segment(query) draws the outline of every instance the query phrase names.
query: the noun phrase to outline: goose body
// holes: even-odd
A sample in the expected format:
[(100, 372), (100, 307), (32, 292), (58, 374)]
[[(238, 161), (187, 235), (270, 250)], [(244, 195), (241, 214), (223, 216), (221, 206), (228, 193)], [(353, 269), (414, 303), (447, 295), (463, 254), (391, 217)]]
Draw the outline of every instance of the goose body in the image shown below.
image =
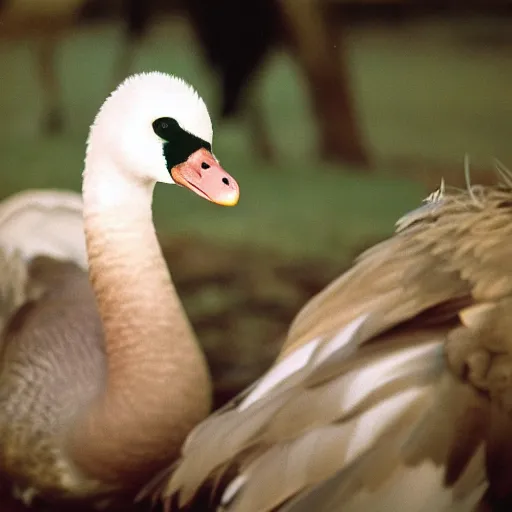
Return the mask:
[(473, 187), (464, 192), (434, 194), (424, 205), (399, 220), (394, 236), (364, 252), (351, 268), (305, 306), (293, 322), (281, 354), (270, 371), (234, 401), (198, 425), (184, 443), (181, 459), (147, 488), (181, 510), (206, 492), (214, 510), (245, 512), (284, 511), (288, 512), (443, 511), (509, 510), (512, 500), (512, 188), (507, 184), (494, 187)]
[(13, 196), (0, 204), (0, 316), (2, 331), (0, 342), (0, 476), (28, 504), (36, 495), (49, 502), (67, 499), (94, 499), (132, 492), (160, 467), (174, 459), (189, 429), (207, 414), (210, 404), (210, 383), (205, 361), (174, 289), (156, 237), (151, 214), (152, 193), (156, 181), (188, 187), (202, 197), (224, 205), (237, 203), (238, 184), (222, 169), (211, 152), (212, 126), (206, 107), (195, 91), (181, 79), (160, 73), (147, 73), (128, 78), (104, 103), (90, 130), (84, 168), (82, 197), (73, 193), (53, 191), (30, 191)]

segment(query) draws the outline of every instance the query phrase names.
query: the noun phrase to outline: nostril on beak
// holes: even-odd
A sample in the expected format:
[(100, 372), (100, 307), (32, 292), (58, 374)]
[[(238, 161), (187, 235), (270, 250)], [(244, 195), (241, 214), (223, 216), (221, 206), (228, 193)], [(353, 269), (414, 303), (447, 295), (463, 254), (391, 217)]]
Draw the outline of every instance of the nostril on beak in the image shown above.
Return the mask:
[(229, 185), (229, 181), (228, 178), (224, 177), (223, 176), (222, 181), (225, 185)]
[(203, 161), (201, 165), (202, 169), (204, 169), (205, 170), (209, 168), (211, 166), (208, 163), (204, 162)]

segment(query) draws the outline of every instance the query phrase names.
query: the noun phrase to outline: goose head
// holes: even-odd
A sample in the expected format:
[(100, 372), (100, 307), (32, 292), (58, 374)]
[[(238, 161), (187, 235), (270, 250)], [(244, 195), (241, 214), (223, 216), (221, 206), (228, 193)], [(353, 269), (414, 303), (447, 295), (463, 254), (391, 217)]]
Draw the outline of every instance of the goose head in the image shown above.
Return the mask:
[(156, 182), (175, 184), (188, 188), (203, 198), (221, 205), (232, 206), (238, 202), (239, 194), (238, 184), (221, 166), (212, 151), (213, 130), (211, 121), (205, 102), (190, 85), (178, 77), (158, 72), (136, 74), (123, 81), (101, 107), (90, 130), (87, 147), (85, 173), (122, 174), (123, 179), (152, 189)]

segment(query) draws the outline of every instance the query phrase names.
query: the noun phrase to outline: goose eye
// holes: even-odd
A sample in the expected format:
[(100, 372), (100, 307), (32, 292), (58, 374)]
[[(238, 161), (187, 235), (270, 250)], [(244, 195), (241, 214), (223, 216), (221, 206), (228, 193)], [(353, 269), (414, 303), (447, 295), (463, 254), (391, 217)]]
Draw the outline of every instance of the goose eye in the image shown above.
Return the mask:
[(180, 129), (179, 125), (175, 119), (171, 118), (159, 118), (152, 123), (153, 129), (156, 135), (165, 140), (169, 141), (172, 134), (176, 132), (176, 129)]

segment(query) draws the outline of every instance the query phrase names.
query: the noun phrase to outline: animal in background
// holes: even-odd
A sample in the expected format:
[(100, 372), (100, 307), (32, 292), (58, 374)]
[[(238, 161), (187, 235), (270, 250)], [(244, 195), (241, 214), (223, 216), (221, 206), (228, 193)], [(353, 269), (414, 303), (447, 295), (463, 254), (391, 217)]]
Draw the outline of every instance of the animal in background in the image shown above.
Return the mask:
[(0, 0), (0, 22), (3, 28), (0, 38), (19, 39), (29, 37), (37, 40), (36, 55), (43, 92), (42, 130), (48, 135), (61, 133), (65, 127), (65, 115), (56, 63), (56, 55), (60, 43), (68, 31), (79, 24), (102, 19), (125, 20), (123, 51), (117, 58), (112, 75), (112, 86), (131, 73), (136, 50), (153, 19), (160, 14), (181, 14), (188, 19), (202, 48), (205, 60), (216, 73), (220, 83), (221, 100), (220, 117), (230, 119), (237, 116), (246, 120), (255, 154), (268, 161), (275, 158), (276, 150), (267, 126), (258, 96), (259, 74), (267, 56), (279, 45), (283, 45), (293, 56), (304, 75), (318, 130), (319, 152), (322, 157), (355, 164), (367, 164), (367, 158), (355, 114), (348, 76), (342, 53), (337, 50), (340, 46), (339, 24), (323, 12), (324, 1), (305, 2), (266, 0), (252, 1), (244, 3), (233, 0), (219, 0), (215, 2), (191, 1), (99, 0)]
[(190, 23), (199, 42), (204, 57), (209, 66), (214, 70), (219, 80), (221, 97), (220, 113), (221, 119), (231, 119), (237, 116), (247, 118), (256, 154), (267, 160), (273, 159), (274, 150), (254, 88), (250, 84), (258, 78), (258, 74), (267, 56), (283, 39), (284, 25), (281, 16), (281, 11), (276, 0), (262, 0), (246, 2), (235, 0), (219, 0), (215, 2), (205, 2), (201, 0), (189, 0), (182, 2), (168, 2), (164, 4), (142, 0), (123, 0), (123, 17), (126, 21), (125, 42), (123, 46), (123, 53), (118, 62), (116, 75), (118, 80), (130, 73), (134, 58), (134, 51), (145, 35), (152, 20), (162, 10), (181, 12)]

